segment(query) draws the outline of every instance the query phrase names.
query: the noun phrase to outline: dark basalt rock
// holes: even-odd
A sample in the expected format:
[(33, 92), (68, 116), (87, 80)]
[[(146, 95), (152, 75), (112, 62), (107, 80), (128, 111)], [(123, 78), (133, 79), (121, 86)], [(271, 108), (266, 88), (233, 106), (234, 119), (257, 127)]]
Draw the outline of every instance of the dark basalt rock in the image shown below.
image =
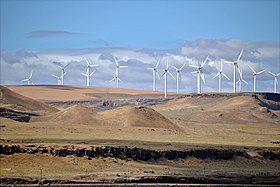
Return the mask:
[(38, 115), (30, 113), (24, 112), (20, 112), (5, 108), (1, 107), (0, 110), (0, 117), (9, 118), (16, 121), (23, 122), (29, 122), (32, 115), (33, 116), (38, 116)]
[[(84, 148), (62, 147), (64, 148), (40, 147), (26, 147), (28, 146), (22, 147), (18, 145), (0, 145), (0, 154), (9, 154), (20, 153), (37, 154), (35, 153), (44, 154), (49, 154), (54, 156), (65, 157), (71, 155), (79, 157), (83, 157), (85, 156), (89, 158), (98, 157), (113, 157), (123, 159), (132, 158), (130, 159), (146, 161), (151, 159), (156, 160), (162, 158), (170, 160), (181, 158), (194, 157), (200, 159), (206, 159), (206, 158), (218, 160), (227, 160), (232, 159), (237, 156), (242, 157), (249, 159), (253, 158), (246, 152), (242, 150), (222, 149), (194, 149), (182, 151), (173, 150), (163, 151), (149, 150), (141, 148), (115, 147), (107, 146), (97, 147), (93, 147), (89, 149)], [(280, 153), (268, 152), (261, 152), (260, 155), (267, 159), (276, 160), (274, 159), (280, 160)]]

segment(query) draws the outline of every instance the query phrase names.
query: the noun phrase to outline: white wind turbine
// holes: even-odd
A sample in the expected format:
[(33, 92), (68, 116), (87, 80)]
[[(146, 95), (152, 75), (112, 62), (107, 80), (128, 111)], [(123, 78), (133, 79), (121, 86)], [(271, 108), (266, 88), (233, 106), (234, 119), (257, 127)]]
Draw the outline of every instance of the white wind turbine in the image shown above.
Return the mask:
[(116, 69), (114, 74), (114, 78), (110, 81), (115, 80), (116, 80), (116, 87), (119, 88), (119, 81), (121, 81), (120, 78), (119, 68), (125, 68), (129, 66), (120, 66), (116, 58), (113, 56), (114, 60), (116, 64)]
[(248, 86), (248, 82), (246, 82), (243, 78), (242, 71), (239, 67), (238, 70), (239, 74), (239, 78), (237, 82), (235, 83), (239, 83), (239, 92), (243, 91), (242, 90), (242, 82), (246, 83)]
[(181, 83), (181, 71), (184, 67), (186, 64), (185, 62), (179, 69), (173, 66), (171, 67), (174, 68), (176, 71), (176, 76), (177, 90), (177, 95), (179, 92), (179, 80)]
[(223, 72), (223, 64), (221, 60), (221, 66), (220, 71), (211, 79), (215, 79), (218, 75), (219, 77), (218, 76), (219, 80), (218, 78), (219, 82), (219, 94), (221, 92), (222, 88), (221, 89), (222, 83), (222, 75), (229, 80), (230, 80)]
[(60, 67), (61, 71), (61, 85), (64, 85), (64, 77), (66, 73), (65, 72), (66, 67), (69, 66), (70, 63), (68, 63), (68, 64), (64, 66), (58, 65), (56, 66)]
[(90, 73), (90, 67), (95, 67), (99, 65), (95, 64), (90, 64), (86, 57), (84, 57), (84, 58), (87, 63), (87, 68), (86, 73), (80, 73), (83, 75), (87, 78), (87, 86), (90, 86), (90, 77), (95, 73), (95, 69), (94, 71)]
[(159, 58), (157, 63), (156, 66), (155, 66), (152, 68), (146, 68), (152, 70), (153, 70), (153, 91), (156, 91), (156, 74), (157, 76), (160, 81), (160, 76), (159, 76), (157, 68), (158, 68), (159, 64), (161, 59)]
[(21, 80), (24, 82), (27, 82), (28, 85), (32, 84), (33, 86), (34, 84), (31, 79), (33, 74), (33, 69), (30, 74), (29, 78)]
[(256, 79), (257, 75), (258, 75), (266, 71), (267, 70), (263, 70), (259, 72), (257, 72), (249, 65), (248, 65), (251, 70), (253, 71), (254, 85), (254, 94), (256, 91)]
[(57, 78), (58, 82), (57, 86), (58, 85), (61, 85), (61, 82), (62, 78), (66, 73), (64, 75), (59, 77), (60, 76), (52, 75), (52, 76), (56, 78)]
[(236, 69), (238, 69), (238, 63), (244, 50), (244, 48), (243, 48), (240, 53), (236, 61), (232, 62), (225, 62), (228, 63), (233, 64), (234, 68), (234, 70), (233, 77), (234, 75), (233, 80), (233, 92), (236, 93)]
[(115, 72), (114, 77), (108, 82), (112, 82), (114, 79), (116, 83), (116, 88), (118, 85), (118, 81), (124, 82), (119, 78), (117, 76)]
[(201, 92), (201, 78), (203, 81), (205, 85), (205, 79), (203, 74), (200, 73), (202, 73), (202, 69), (203, 67), (206, 63), (208, 59), (208, 56), (207, 56), (203, 63), (198, 65), (199, 66), (191, 65), (188, 66), (193, 67), (197, 69), (196, 71), (190, 72), (194, 74), (195, 72), (197, 75), (197, 94), (200, 94)]
[(167, 61), (166, 67), (163, 71), (165, 72), (162, 74), (162, 76), (165, 75), (165, 98), (167, 98), (167, 73), (175, 80), (174, 76), (170, 73), (169, 69), (169, 65), (168, 62), (169, 58), (168, 56)]
[(277, 93), (277, 88), (278, 80), (277, 79), (280, 74), (280, 73), (276, 74), (275, 74), (271, 72), (269, 72), (274, 78), (274, 93)]

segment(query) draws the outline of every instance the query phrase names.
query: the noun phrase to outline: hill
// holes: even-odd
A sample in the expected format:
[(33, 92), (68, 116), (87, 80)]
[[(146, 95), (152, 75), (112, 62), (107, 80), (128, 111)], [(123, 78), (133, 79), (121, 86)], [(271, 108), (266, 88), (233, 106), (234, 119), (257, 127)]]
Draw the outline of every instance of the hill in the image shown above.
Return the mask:
[(160, 104), (153, 107), (154, 109), (171, 118), (175, 121), (182, 121), (213, 124), (218, 123), (230, 123), (228, 124), (237, 123), (245, 124), (248, 123), (278, 123), (280, 122), (278, 117), (280, 108), (280, 102), (276, 99), (279, 97), (270, 97), (274, 100), (269, 100), (266, 94), (239, 93), (235, 94), (229, 93), (220, 94), (216, 93), (207, 93), (199, 95), (188, 95), (178, 98), (171, 100), (164, 104)]
[(14, 92), (7, 88), (3, 86), (0, 86), (0, 103), (2, 107), (14, 110), (21, 111), (35, 112), (44, 113), (48, 113), (55, 112), (59, 111), (57, 109), (42, 102), (26, 97), (20, 94)]
[(160, 128), (174, 130), (183, 130), (180, 128), (165, 117), (153, 109), (148, 107), (138, 106), (126, 106), (124, 107), (120, 107), (116, 109), (104, 111), (105, 112), (100, 112), (101, 116), (105, 122), (106, 121), (111, 124), (118, 125), (124, 127), (139, 127), (156, 128)]

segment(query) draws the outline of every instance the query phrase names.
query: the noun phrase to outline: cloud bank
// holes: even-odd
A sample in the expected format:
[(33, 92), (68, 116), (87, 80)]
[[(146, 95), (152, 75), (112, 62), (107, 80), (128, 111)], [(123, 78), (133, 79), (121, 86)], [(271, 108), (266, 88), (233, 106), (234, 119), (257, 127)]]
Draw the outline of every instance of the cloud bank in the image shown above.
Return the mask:
[[(86, 71), (86, 63), (83, 58), (83, 55), (87, 57), (91, 63), (99, 64), (91, 80), (91, 85), (95, 86), (110, 87), (115, 87), (114, 82), (107, 82), (112, 79), (115, 69), (115, 63), (113, 60), (112, 55), (118, 58), (121, 65), (126, 65), (130, 67), (120, 69), (120, 77), (123, 81), (120, 85), (120, 87), (135, 89), (148, 89), (152, 90), (152, 71), (147, 69), (155, 65), (158, 57), (162, 58), (159, 67), (159, 72), (161, 76), (166, 65), (167, 56), (169, 57), (170, 66), (181, 67), (185, 62), (187, 64), (182, 71), (181, 92), (186, 93), (196, 92), (196, 75), (189, 73), (196, 70), (188, 65), (191, 64), (195, 65), (201, 63), (209, 54), (209, 60), (203, 70), (206, 80), (206, 85), (202, 85), (202, 92), (217, 91), (218, 87), (218, 80), (213, 78), (219, 70), (221, 60), (225, 62), (231, 62), (237, 59), (241, 49), (245, 48), (242, 56), (239, 65), (243, 73), (243, 77), (250, 85), (243, 85), (243, 91), (253, 91), (253, 78), (252, 71), (248, 66), (252, 66), (257, 72), (266, 68), (266, 72), (257, 77), (257, 91), (269, 92), (273, 92), (273, 77), (267, 72), (271, 71), (275, 73), (280, 73), (280, 44), (276, 42), (265, 41), (259, 42), (247, 42), (235, 40), (199, 40), (195, 41), (180, 41), (180, 47), (168, 50), (149, 49), (141, 48), (120, 48), (114, 47), (60, 50), (35, 52), (22, 50), (15, 53), (10, 53), (6, 51), (1, 51), (1, 85), (17, 85), (24, 84), (21, 80), (27, 78), (33, 69), (33, 82), (36, 84), (57, 84), (57, 80), (50, 74), (60, 75), (60, 70), (55, 63), (65, 65), (70, 63), (66, 70), (65, 84), (70, 85), (86, 85), (86, 79), (81, 73)], [(231, 80), (223, 79), (223, 91), (232, 92), (232, 86), (233, 68), (231, 64), (224, 64), (224, 72)], [(177, 90), (175, 81), (169, 75), (168, 80), (168, 90), (173, 91)], [(158, 90), (164, 90), (164, 79), (156, 81)], [(175, 71), (172, 67), (170, 70), (175, 77)]]

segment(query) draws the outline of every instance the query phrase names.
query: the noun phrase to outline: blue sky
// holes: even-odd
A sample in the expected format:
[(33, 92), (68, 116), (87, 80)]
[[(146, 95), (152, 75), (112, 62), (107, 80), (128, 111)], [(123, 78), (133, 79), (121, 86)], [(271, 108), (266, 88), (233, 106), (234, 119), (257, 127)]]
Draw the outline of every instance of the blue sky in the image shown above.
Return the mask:
[[(193, 41), (199, 39), (233, 39), (249, 41), (257, 41), (270, 40), (279, 42), (280, 25), (280, 1), (276, 0), (205, 1), (175, 1), (177, 0), (150, 1), (144, 0), (140, 1), (82, 1), (67, 0), (49, 1), (45, 0), (41, 1), (31, 0), (1, 0), (1, 49), (13, 52), (23, 49), (27, 50), (38, 51), (49, 49), (87, 48), (96, 47), (133, 47), (156, 48), (169, 48), (176, 47), (181, 40)], [(40, 35), (35, 35), (31, 33), (39, 31), (43, 33)], [(63, 31), (60, 33), (54, 33), (57, 31)]]
[[(54, 84), (58, 83), (50, 74), (59, 75), (60, 71), (54, 62), (58, 62), (63, 65), (70, 63), (65, 80), (66, 85), (85, 85), (85, 78), (80, 74), (85, 71), (84, 55), (92, 62), (100, 64), (92, 79), (92, 85), (106, 87), (113, 87), (115, 85), (107, 82), (112, 79), (114, 71), (114, 62), (107, 56), (110, 54), (120, 59), (121, 63), (130, 66), (125, 70), (121, 70), (122, 87), (138, 89), (152, 89), (151, 78), (152, 73), (145, 68), (154, 66), (156, 57), (162, 58), (159, 68), (160, 73), (165, 66), (167, 55), (170, 55), (170, 65), (181, 67), (183, 63), (192, 64), (197, 64), (203, 60), (209, 55), (209, 60), (204, 70), (207, 84), (203, 86), (202, 91), (217, 91), (217, 80), (212, 79), (219, 69), (221, 60), (234, 62), (243, 47), (244, 51), (239, 66), (243, 69), (244, 79), (248, 81), (249, 85), (244, 85), (243, 91), (252, 91), (252, 72), (247, 65), (251, 65), (257, 71), (268, 70), (257, 78), (259, 91), (273, 91), (273, 78), (268, 72), (280, 73), (280, 0), (231, 0), (207, 1), (199, 0), (195, 1), (171, 0), (152, 1), (145, 0), (137, 1), (101, 0), (97, 1), (83, 0), (78, 1), (70, 0), (1, 0), (1, 72), (0, 81), (1, 85), (11, 85), (26, 84), (20, 80), (27, 78), (32, 70), (34, 70), (32, 79), (35, 84)], [(181, 90), (185, 93), (195, 92), (196, 87), (196, 76), (189, 73), (194, 70), (186, 65), (182, 72), (182, 83)], [(232, 92), (232, 81), (224, 80), (224, 91)], [(224, 68), (225, 73), (232, 79), (233, 75), (232, 66), (227, 64)], [(169, 79), (169, 90), (176, 90), (175, 80)], [(158, 83), (158, 90), (164, 90), (164, 83), (162, 79)], [(175, 75), (175, 71), (171, 68), (171, 72)]]

